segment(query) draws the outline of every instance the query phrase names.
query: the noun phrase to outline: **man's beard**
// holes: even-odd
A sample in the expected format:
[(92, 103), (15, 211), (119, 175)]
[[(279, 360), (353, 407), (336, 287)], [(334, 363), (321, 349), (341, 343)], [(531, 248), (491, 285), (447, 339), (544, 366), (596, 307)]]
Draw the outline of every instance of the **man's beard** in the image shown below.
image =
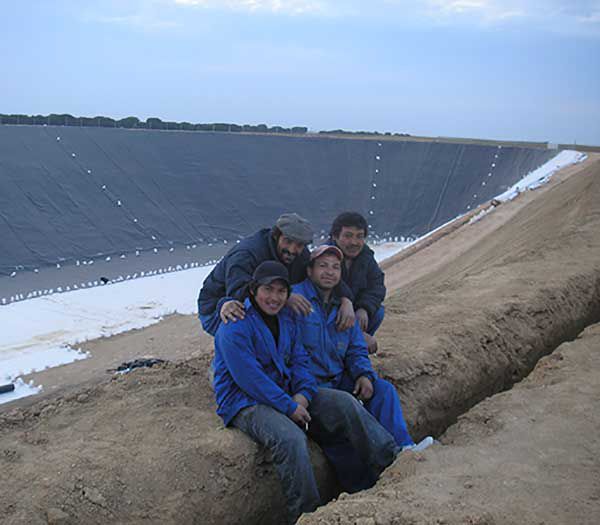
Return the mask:
[(287, 260), (291, 263), (296, 257), (296, 255), (291, 253), (286, 249), (282, 249), (281, 251), (280, 258), (282, 261)]

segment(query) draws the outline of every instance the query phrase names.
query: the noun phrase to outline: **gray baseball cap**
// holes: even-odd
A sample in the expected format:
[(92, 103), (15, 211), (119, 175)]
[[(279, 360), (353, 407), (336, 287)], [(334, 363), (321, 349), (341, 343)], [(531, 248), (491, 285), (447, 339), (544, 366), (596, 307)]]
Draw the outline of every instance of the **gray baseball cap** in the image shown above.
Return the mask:
[(308, 221), (296, 213), (284, 213), (276, 221), (275, 225), (285, 236), (304, 244), (308, 244), (312, 242), (313, 238), (313, 230)]

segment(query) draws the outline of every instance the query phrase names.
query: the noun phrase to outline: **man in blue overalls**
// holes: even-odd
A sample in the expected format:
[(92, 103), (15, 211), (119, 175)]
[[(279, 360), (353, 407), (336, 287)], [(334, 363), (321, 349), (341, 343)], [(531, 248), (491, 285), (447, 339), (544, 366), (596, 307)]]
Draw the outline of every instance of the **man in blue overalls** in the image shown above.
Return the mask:
[[(303, 343), (311, 358), (312, 371), (320, 387), (339, 389), (351, 393), (364, 403), (365, 408), (392, 434), (398, 446), (404, 449), (422, 450), (434, 441), (430, 436), (416, 445), (408, 431), (397, 392), (392, 384), (378, 377), (371, 365), (365, 340), (358, 319), (350, 329), (338, 331), (335, 324), (339, 300), (334, 290), (341, 278), (343, 258), (343, 252), (336, 246), (325, 245), (317, 248), (311, 253), (307, 272), (308, 278), (301, 283), (293, 286), (293, 292), (302, 295), (311, 303), (312, 311), (308, 315), (297, 317), (302, 329)], [(345, 465), (350, 469), (349, 456), (357, 457), (347, 450), (338, 448), (324, 450), (334, 465)], [(340, 480), (346, 490), (357, 490), (369, 485), (372, 481), (348, 471), (347, 480)]]
[(381, 471), (395, 459), (399, 449), (394, 439), (359, 402), (346, 392), (330, 388), (319, 388), (310, 370), (310, 359), (303, 347), (299, 325), (290, 309), (285, 306), (291, 292), (288, 271), (284, 265), (275, 261), (265, 261), (258, 265), (249, 284), (249, 296), (243, 304), (244, 316), (235, 323), (221, 323), (215, 336), (215, 368), (214, 387), (219, 414), (226, 425), (236, 427), (272, 452), (273, 464), (280, 479), (287, 504), (289, 523), (294, 523), (301, 513), (313, 511), (321, 502), (308, 451), (307, 434), (324, 447), (334, 447), (340, 443), (349, 443), (359, 454), (361, 462), (367, 466), (367, 476), (376, 479)]

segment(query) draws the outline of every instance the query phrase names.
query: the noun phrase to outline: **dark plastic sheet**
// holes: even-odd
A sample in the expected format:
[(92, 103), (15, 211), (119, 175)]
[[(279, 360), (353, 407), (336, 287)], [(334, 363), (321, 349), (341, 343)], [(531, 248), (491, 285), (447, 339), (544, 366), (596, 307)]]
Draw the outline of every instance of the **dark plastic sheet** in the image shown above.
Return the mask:
[(381, 236), (419, 236), (500, 193), (553, 156), (552, 151), (518, 148), (420, 142), (400, 142), (312, 137), (284, 137), (234, 134), (40, 126), (0, 126), (0, 275), (9, 275), (16, 270), (30, 270), (66, 261), (199, 243), (232, 241), (270, 224), (284, 211), (295, 211), (311, 220), (317, 231), (327, 231), (334, 216), (344, 210), (358, 210), (369, 219), (373, 234)]

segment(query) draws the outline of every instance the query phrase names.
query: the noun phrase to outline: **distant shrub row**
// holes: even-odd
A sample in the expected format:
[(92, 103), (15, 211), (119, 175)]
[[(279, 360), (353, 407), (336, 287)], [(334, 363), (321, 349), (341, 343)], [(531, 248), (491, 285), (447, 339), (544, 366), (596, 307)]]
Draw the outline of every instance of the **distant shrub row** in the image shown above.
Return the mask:
[(227, 123), (211, 123), (195, 124), (187, 122), (162, 121), (158, 118), (148, 118), (145, 122), (135, 117), (128, 117), (117, 120), (105, 116), (87, 117), (75, 117), (69, 114), (30, 115), (14, 114), (0, 114), (0, 124), (25, 125), (51, 125), (85, 127), (104, 127), (136, 129), (178, 130), (197, 131), (244, 132), (281, 133), (303, 134), (308, 131), (307, 127), (297, 126), (289, 128), (278, 126), (268, 126), (264, 124), (254, 125), (242, 125)]
[[(186, 122), (163, 121), (158, 118), (149, 118), (144, 121), (132, 116), (117, 120), (105, 116), (87, 117), (75, 117), (69, 114), (29, 115), (19, 114), (0, 114), (0, 124), (9, 125), (43, 125), (89, 127), (100, 127), (138, 129), (173, 130), (200, 131), (233, 132), (277, 133), (298, 134), (304, 134), (308, 133), (308, 128), (303, 126), (296, 126), (289, 128), (278, 126), (269, 126), (265, 124), (251, 125), (243, 125), (228, 123), (205, 123), (197, 124)], [(349, 131), (339, 129), (327, 131), (319, 131), (319, 134), (356, 135), (409, 136), (409, 134), (388, 132), (382, 133), (375, 131)]]
[(408, 137), (412, 135), (405, 133), (398, 133), (386, 132), (382, 133), (377, 131), (348, 131), (341, 129), (337, 129), (335, 130), (327, 130), (319, 131), (319, 134), (337, 135), (341, 134), (356, 135), (364, 135), (368, 136), (372, 135), (393, 136), (404, 136)]

